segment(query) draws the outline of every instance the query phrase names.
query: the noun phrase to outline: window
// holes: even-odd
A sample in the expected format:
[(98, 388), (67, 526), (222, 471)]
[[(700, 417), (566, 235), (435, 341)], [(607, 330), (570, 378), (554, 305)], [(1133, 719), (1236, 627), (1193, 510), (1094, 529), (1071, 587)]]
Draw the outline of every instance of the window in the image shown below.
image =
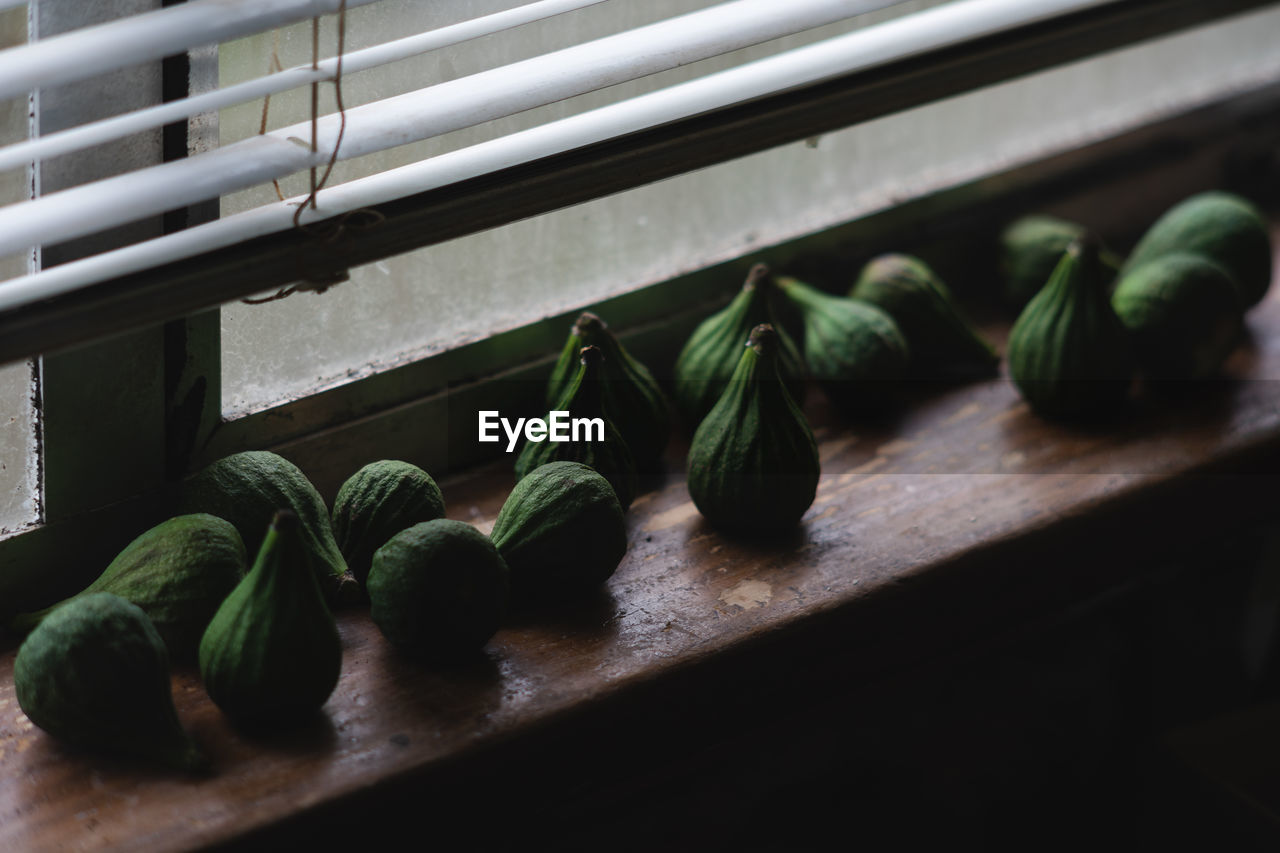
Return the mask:
[[(36, 472), (43, 472), (45, 520), (75, 516), (154, 489), (186, 468), (231, 450), (308, 441), (316, 433), (408, 406), (443, 414), (425, 399), (459, 379), (475, 379), (542, 356), (564, 331), (539, 321), (602, 302), (615, 307), (615, 326), (646, 322), (726, 291), (724, 280), (664, 289), (667, 281), (808, 238), (914, 198), (955, 187), (1280, 79), (1280, 49), (1269, 36), (1280, 22), (1273, 3), (1233, 3), (1208, 11), (1186, 1), (1153, 5), (1164, 9), (1124, 12), (1125, 4), (1052, 2), (1019, 6), (1075, 15), (1085, 32), (1092, 15), (1133, 15), (1104, 56), (1078, 47), (1079, 60), (1026, 76), (1011, 64), (1007, 81), (893, 113), (670, 177), (448, 241), (352, 267), (350, 282), (258, 306), (232, 301), (166, 330), (155, 329), (47, 359), (41, 370), (44, 419), (42, 460), (36, 463), (30, 367), (6, 367), (2, 399), (9, 402), (0, 441), (8, 459), (0, 477), (12, 509), (0, 512), (0, 525), (12, 528), (36, 518)], [(1018, 3), (918, 2), (863, 4), (870, 12), (418, 142), (337, 165), (335, 183), (448, 153), (796, 48), (940, 9), (1014, 7)], [(630, 4), (613, 0), (343, 79), (347, 107), (465, 76), (524, 57), (715, 5), (707, 0)], [(517, 7), (515, 0), (463, 0), (432, 4), (385, 0), (350, 4), (345, 32), (349, 52), (395, 37)], [(269, 32), (223, 43), (216, 60), (218, 83), (227, 86), (266, 71), (275, 42)], [(417, 453), (444, 467), (473, 462), (479, 450), (454, 446), (451, 438), (414, 439), (400, 432), (387, 451)], [(223, 142), (254, 135), (263, 110), (259, 100), (223, 110), (216, 119)], [(310, 59), (310, 23), (281, 28), (276, 49), (285, 67)], [(268, 126), (290, 125), (310, 114), (307, 91), (272, 96)], [(275, 192), (266, 184), (222, 197), (224, 217), (271, 200)], [(26, 134), (26, 99), (9, 99), (1, 126), (7, 140)], [(8, 44), (24, 41), (27, 16), (19, 6), (0, 11), (0, 31)], [(192, 92), (212, 84), (213, 59), (207, 51), (190, 59)], [(47, 37), (70, 5), (42, 0), (32, 5)], [(6, 201), (27, 193), (27, 177), (11, 169), (0, 176)], [(96, 7), (102, 16), (137, 14), (158, 4), (138, 1)], [(320, 32), (321, 56), (333, 53), (337, 19), (328, 15)], [(1, 260), (6, 278), (25, 273), (26, 255), (10, 253)], [(285, 194), (305, 191), (304, 175), (284, 178)], [(82, 476), (97, 484), (87, 495), (63, 484)], [(64, 117), (68, 126), (88, 118), (91, 103)], [(321, 113), (333, 109), (333, 89), (322, 86)], [(96, 438), (81, 427), (87, 416), (99, 423)], [(131, 107), (160, 99), (156, 88)], [(1027, 24), (1041, 35), (1056, 22)]]
[[(606, 299), (856, 219), (898, 201), (973, 180), (1176, 113), (1280, 74), (1280, 47), (1268, 35), (1280, 22), (1280, 13), (1272, 11), (1124, 50), (789, 145), (351, 270), (353, 280), (318, 296), (306, 294), (268, 305), (229, 304), (223, 307), (223, 409), (231, 415), (258, 411), (371, 372)], [(630, 83), (350, 164), (353, 172), (383, 169), (510, 132), (724, 68), (940, 4), (914, 2)], [(423, 63), (414, 83), (481, 70), (492, 46), (503, 62), (643, 20), (614, 21), (615, 3), (504, 35), (496, 45), (463, 45)], [(224, 84), (266, 67), (271, 38), (262, 36), (223, 59)], [(261, 105), (249, 105), (221, 119), (224, 140), (256, 132)], [(282, 39), (286, 66), (304, 61), (310, 38), (298, 31)], [(223, 200), (224, 214), (269, 201), (270, 186)], [(686, 1), (643, 4), (646, 16), (660, 18), (710, 4)], [(387, 67), (366, 84), (368, 92), (401, 72)], [(388, 30), (397, 31), (404, 6), (388, 11)], [(289, 194), (303, 191), (304, 176), (298, 176)], [(288, 120), (304, 113), (296, 102)]]
[[(797, 163), (780, 172), (770, 163), (753, 162), (568, 210), (352, 270), (353, 281), (322, 295), (268, 305), (229, 304), (223, 307), (223, 410), (230, 415), (257, 411), (368, 372), (371, 365), (389, 366), (592, 303), (749, 250), (742, 236), (760, 229), (759, 217), (743, 217), (744, 204), (762, 213)], [(352, 105), (471, 74), (716, 5), (708, 0), (664, 0), (640, 4), (604, 3), (347, 78), (344, 95)], [(348, 179), (406, 164), (536, 126), (920, 10), (942, 4), (917, 0), (600, 90), (340, 165), (334, 180)], [(443, 25), (520, 3), (433, 3), (430, 12), (414, 2), (382, 3), (351, 12), (346, 30), (353, 49), (418, 28)], [(261, 74), (276, 52), (285, 68), (310, 61), (310, 25), (303, 24), (225, 46), (221, 58), (222, 86)], [(219, 127), (224, 142), (257, 134), (262, 115), (260, 102), (223, 111)], [(306, 91), (295, 91), (271, 102), (271, 126), (305, 120), (310, 106)], [(224, 215), (271, 202), (274, 190), (268, 184), (223, 199)], [(285, 187), (286, 196), (305, 191), (306, 175), (297, 175)], [(674, 200), (687, 214), (675, 219), (659, 214)], [(795, 198), (811, 191), (815, 174), (793, 188)], [(334, 44), (333, 24), (321, 37)], [(791, 216), (794, 212), (780, 207), (773, 217)], [(325, 111), (336, 108), (330, 91)], [(263, 340), (276, 341), (277, 347), (263, 349)]]

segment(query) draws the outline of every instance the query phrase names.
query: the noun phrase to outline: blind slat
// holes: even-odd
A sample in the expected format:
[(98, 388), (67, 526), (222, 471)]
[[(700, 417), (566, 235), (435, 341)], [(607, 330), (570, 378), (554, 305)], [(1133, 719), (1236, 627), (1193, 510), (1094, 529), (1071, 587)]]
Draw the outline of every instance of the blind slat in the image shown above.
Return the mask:
[[(20, 167), (31, 161), (69, 153), (206, 112), (237, 105), (312, 83), (333, 81), (338, 69), (338, 58), (330, 58), (320, 62), (316, 68), (304, 65), (231, 86), (95, 122), (0, 148), (0, 171)], [(608, 0), (542, 0), (345, 54), (342, 58), (343, 74), (352, 74), (417, 55), (601, 3)]]
[[(251, 3), (222, 0), (192, 0), (186, 3), (85, 28), (0, 51), (0, 100), (23, 95), (36, 89), (76, 82), (111, 70), (157, 60), (199, 46), (219, 42), (336, 12), (342, 0), (255, 0)], [(373, 3), (378, 0), (345, 0), (348, 9)]]

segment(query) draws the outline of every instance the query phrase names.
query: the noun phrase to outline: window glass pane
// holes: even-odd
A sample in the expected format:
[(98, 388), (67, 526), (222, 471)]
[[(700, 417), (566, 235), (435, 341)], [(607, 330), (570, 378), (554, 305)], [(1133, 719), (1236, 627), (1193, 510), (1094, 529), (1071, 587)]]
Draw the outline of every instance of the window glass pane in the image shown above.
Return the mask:
[[(14, 530), (37, 520), (37, 478), (33, 370), (31, 363), (25, 361), (0, 367), (0, 534)], [(28, 100), (24, 98), (0, 100), (0, 146), (28, 138)], [(27, 34), (27, 11), (21, 7), (0, 12), (0, 48), (25, 43)], [(0, 171), (0, 205), (29, 198), (29, 176), (25, 170)], [(26, 255), (10, 255), (0, 258), (0, 280), (27, 273), (29, 260)]]
[[(1280, 11), (1267, 11), (1135, 47), (830, 134), (812, 144), (799, 143), (360, 268), (349, 281), (321, 295), (302, 293), (265, 306), (230, 305), (223, 311), (224, 409), (231, 413), (251, 411), (475, 338), (592, 303), (603, 298), (839, 223), (931, 188), (972, 178), (1100, 138), (1252, 83), (1280, 77)], [(640, 81), (410, 148), (423, 157), (465, 141), (511, 131), (533, 120), (643, 91), (653, 84)], [(432, 57), (413, 86), (476, 70), (478, 44)], [(570, 24), (567, 17), (519, 33), (542, 32), (538, 44), (516, 40), (503, 52), (549, 48)], [(597, 12), (635, 16), (637, 6), (667, 14), (687, 6), (665, 1), (651, 4), (605, 4)], [(224, 213), (262, 202), (270, 197), (248, 193), (224, 201)], [(858, 20), (876, 20), (938, 3), (913, 3)], [(687, 67), (658, 77), (663, 84), (696, 73)], [(398, 149), (376, 168), (399, 164), (407, 151)], [(267, 60), (238, 58), (258, 74)], [(237, 132), (231, 117), (224, 117), (224, 140)], [(807, 34), (782, 41), (786, 47), (813, 39)], [(746, 52), (763, 55), (777, 51), (776, 43)], [(851, 27), (844, 24), (818, 31), (823, 37)], [(697, 71), (731, 62), (724, 58), (699, 65)], [(223, 83), (227, 82), (229, 54), (223, 55)], [(597, 22), (592, 36), (611, 31)], [(630, 18), (612, 29), (642, 23)], [(301, 182), (285, 192), (302, 192)]]
[[(649, 195), (641, 193), (616, 206), (588, 206), (453, 245), (352, 270), (353, 280), (322, 295), (302, 294), (265, 306), (227, 305), (223, 312), (224, 408), (230, 413), (261, 408), (285, 397), (304, 394), (349, 372), (415, 357), (472, 336), (526, 321), (541, 311), (536, 303), (510, 299), (510, 291), (534, 283), (565, 305), (580, 304), (603, 274), (625, 285), (644, 277), (656, 259), (648, 259), (653, 231), (627, 235), (639, 211), (650, 216)], [(612, 1), (346, 78), (343, 98), (347, 107), (459, 77), (710, 6), (721, 0), (647, 0), (643, 3)], [(916, 0), (883, 11), (495, 121), (336, 166), (332, 180), (338, 182), (415, 161), (684, 80), (922, 8), (941, 5), (944, 0)], [(528, 0), (456, 0), (427, 4), (410, 0), (387, 0), (349, 12), (346, 33), (348, 50), (516, 6)], [(274, 50), (284, 68), (311, 61), (311, 31), (309, 22), (222, 46), (220, 54), (220, 84), (225, 86), (266, 72)], [(221, 112), (219, 129), (222, 144), (259, 132), (263, 111), (260, 102)], [(268, 128), (306, 120), (310, 114), (309, 91), (297, 91), (270, 98)], [(224, 215), (275, 200), (275, 190), (269, 185), (223, 199)], [(612, 241), (627, 240), (622, 254), (606, 262), (589, 247), (601, 245), (602, 234)], [(321, 56), (332, 55), (337, 37), (329, 17), (321, 33)], [(299, 174), (281, 183), (286, 196), (306, 192), (308, 177)], [(300, 315), (324, 326), (323, 334), (312, 335), (293, 326)], [(330, 87), (321, 87), (321, 112), (337, 108)], [(471, 294), (465, 301), (444, 296), (456, 288)], [(259, 345), (283, 332), (280, 349)], [(729, 212), (733, 199), (709, 200)], [(388, 328), (388, 317), (403, 317)], [(385, 344), (369, 348), (373, 338)]]
[(19, 529), (38, 520), (37, 491), (38, 486), (37, 477), (34, 409), (32, 403), (33, 388), (32, 367), (28, 361), (0, 367), (0, 535)]

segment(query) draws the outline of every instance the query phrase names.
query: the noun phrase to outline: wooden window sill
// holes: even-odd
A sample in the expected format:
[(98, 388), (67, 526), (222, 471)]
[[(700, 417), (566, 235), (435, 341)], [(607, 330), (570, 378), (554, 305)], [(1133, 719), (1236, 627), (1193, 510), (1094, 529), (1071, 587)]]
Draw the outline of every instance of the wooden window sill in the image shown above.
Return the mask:
[[(516, 618), (473, 662), (446, 671), (422, 666), (394, 654), (363, 610), (339, 614), (345, 665), (339, 686), (315, 723), (275, 739), (249, 738), (230, 727), (189, 670), (174, 673), (178, 715), (213, 758), (213, 775), (189, 778), (68, 751), (25, 720), (12, 693), (13, 649), (0, 656), (0, 849), (91, 849), (121, 845), (161, 849), (264, 844), (284, 833), (375, 831), (393, 810), (425, 827), (490, 831), (485, 815), (547, 815), (576, 797), (617, 804), (650, 755), (665, 761), (714, 733), (740, 739), (781, 726), (802, 741), (826, 698), (973, 646), (1129, 583), (1156, 559), (1273, 510), (1280, 447), (1280, 286), (1249, 315), (1249, 338), (1228, 363), (1224, 377), (1175, 400), (1145, 394), (1115, 423), (1086, 427), (1055, 426), (1032, 415), (1006, 379), (918, 390), (892, 421), (852, 426), (829, 414), (816, 391), (809, 397), (824, 469), (817, 500), (792, 540), (765, 547), (733, 542), (707, 528), (689, 501), (680, 467), (683, 447), (672, 448), (672, 472), (635, 502), (629, 516), (631, 550), (600, 596), (570, 609)], [(505, 461), (445, 486), (451, 514), (488, 529), (512, 483)], [(787, 745), (760, 743), (762, 754)]]

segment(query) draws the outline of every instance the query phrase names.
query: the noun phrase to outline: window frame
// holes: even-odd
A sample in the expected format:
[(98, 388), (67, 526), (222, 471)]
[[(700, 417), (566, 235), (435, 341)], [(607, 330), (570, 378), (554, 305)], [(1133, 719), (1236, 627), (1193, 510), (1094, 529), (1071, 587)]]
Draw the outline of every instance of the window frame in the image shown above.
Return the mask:
[[(78, 345), (61, 351), (39, 354), (34, 365), (40, 396), (36, 412), (39, 522), (48, 523), (76, 516), (113, 501), (154, 488), (163, 476), (163, 455), (153, 451), (164, 444), (164, 380), (163, 335), (158, 329), (134, 329), (115, 339)], [(98, 109), (109, 95), (123, 99), (128, 109), (148, 106), (163, 95), (165, 70), (161, 63), (147, 63), (70, 86), (58, 86), (35, 92), (31, 99), (32, 122), (41, 133), (60, 130)], [(163, 135), (144, 134), (95, 150), (31, 166), (33, 195), (45, 194), (116, 173), (153, 164), (163, 157)], [(161, 0), (115, 0), (92, 9), (59, 0), (43, 0), (32, 5), (28, 27), (42, 39), (94, 23), (150, 11), (161, 6)], [(109, 248), (159, 236), (164, 229), (160, 218), (149, 218), (95, 237), (37, 249), (34, 266), (45, 269)]]
[[(188, 451), (218, 423), (219, 321), (214, 310), (39, 354), (29, 361), (38, 393), (34, 420), (37, 475), (37, 518), (0, 540), (0, 600), (7, 602), (2, 615), (83, 586), (138, 532), (137, 522), (164, 517), (162, 493), (185, 468)], [(112, 150), (111, 168), (131, 169), (183, 156), (216, 142), (216, 116), (204, 115), (165, 128), (138, 144), (126, 140)], [(132, 94), (137, 106), (185, 96), (192, 86), (216, 86), (216, 66), (205, 49), (138, 66), (133, 73), (146, 83)], [(51, 265), (216, 218), (216, 201), (148, 219), (100, 238), (71, 241), (41, 251), (38, 263)], [(108, 7), (42, 0), (44, 7), (33, 6), (28, 26), (46, 34), (73, 29), (93, 20), (139, 13), (170, 4), (171, 0), (113, 0)], [(104, 154), (99, 150), (59, 158), (52, 181), (39, 165), (30, 169), (33, 188), (74, 184), (96, 170)], [(118, 93), (119, 83), (109, 74), (73, 85), (76, 101), (90, 104)], [(31, 98), (32, 119), (48, 127), (44, 104), (39, 93)], [(50, 563), (67, 569), (50, 573)]]

